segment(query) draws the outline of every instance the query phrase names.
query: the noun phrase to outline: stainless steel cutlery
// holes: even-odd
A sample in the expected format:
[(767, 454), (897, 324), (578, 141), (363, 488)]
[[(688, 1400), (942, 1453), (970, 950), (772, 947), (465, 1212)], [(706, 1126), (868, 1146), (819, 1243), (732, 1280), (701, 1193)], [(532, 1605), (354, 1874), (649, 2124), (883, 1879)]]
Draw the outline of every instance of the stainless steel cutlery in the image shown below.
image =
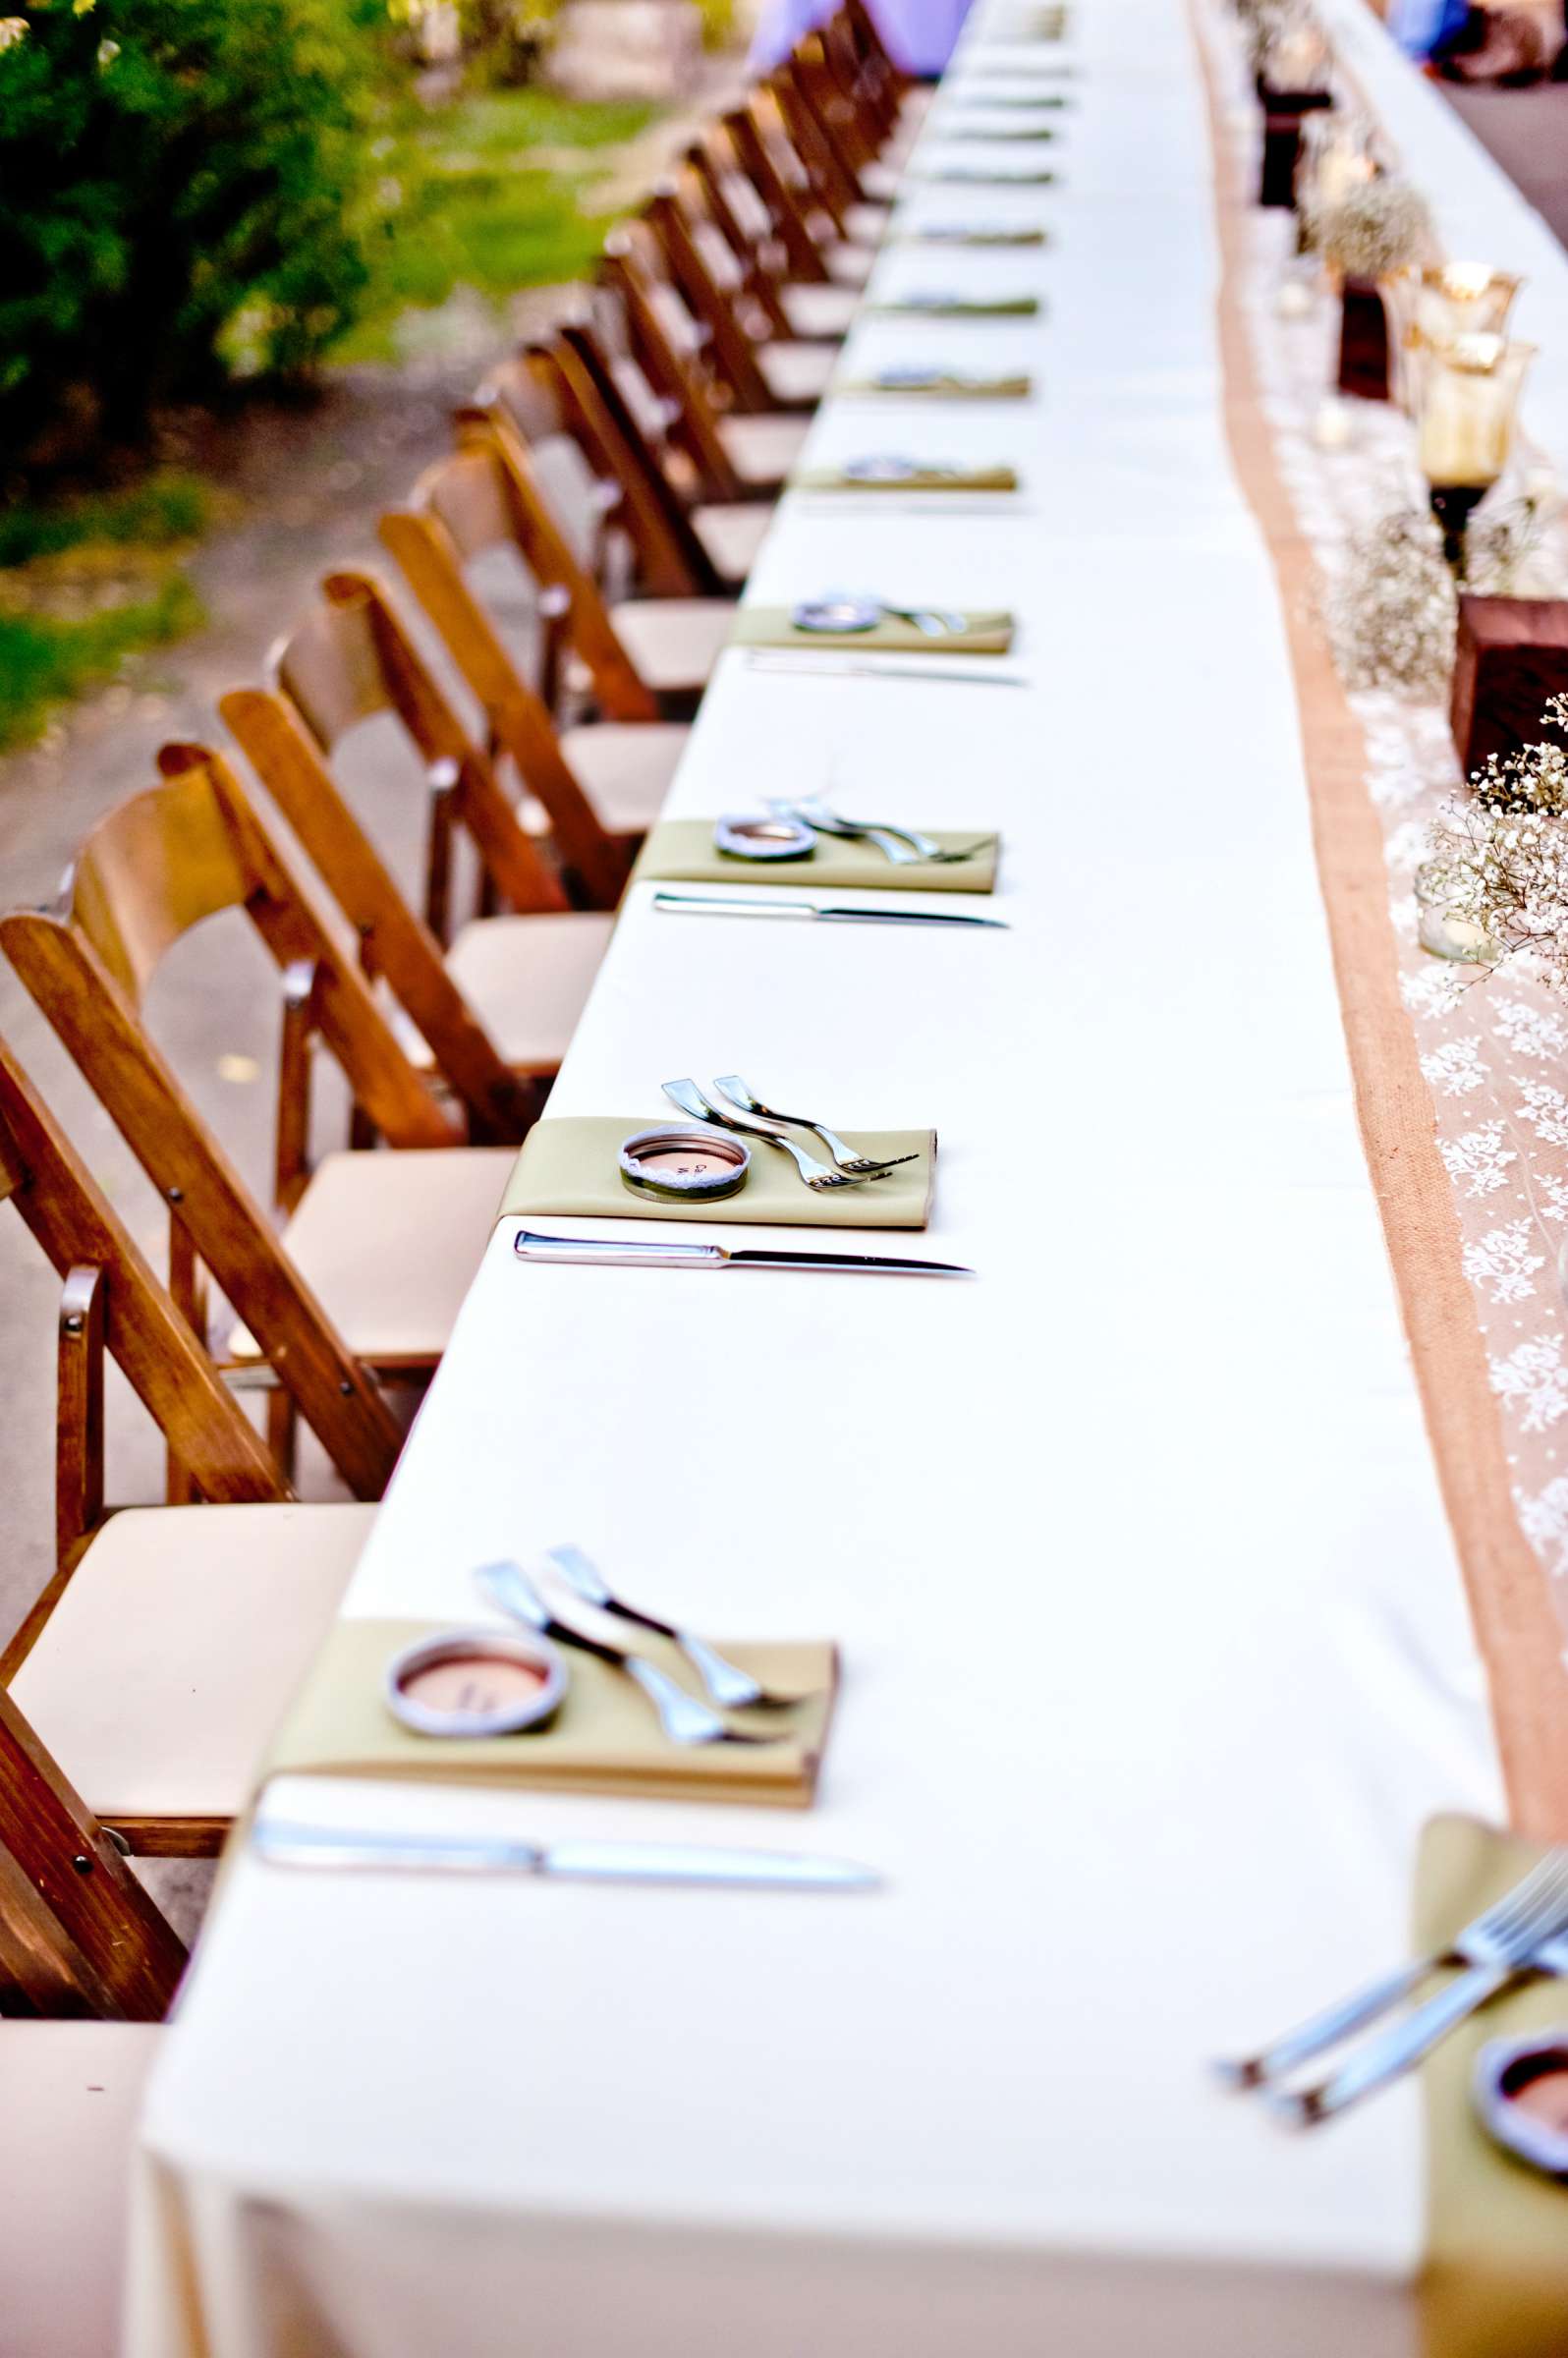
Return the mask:
[(919, 1158), (916, 1154), (884, 1158), (870, 1157), (858, 1152), (825, 1125), (808, 1117), (792, 1116), (764, 1104), (738, 1075), (716, 1076), (713, 1088), (733, 1106), (761, 1120), (812, 1131), (826, 1147), (840, 1172), (872, 1179), (899, 1165)]
[(861, 1176), (823, 1163), (804, 1150), (778, 1122), (748, 1119), (736, 1112), (723, 1112), (690, 1078), (662, 1082), (662, 1092), (673, 1104), (699, 1122), (747, 1137), (759, 1138), (783, 1151), (794, 1162), (805, 1185), (815, 1192), (860, 1185), (886, 1175), (886, 1166), (878, 1166), (874, 1171)]
[(939, 668), (923, 667), (917, 659), (896, 655), (873, 659), (862, 656), (835, 657), (824, 651), (808, 653), (805, 649), (751, 650), (745, 654), (748, 669), (780, 677), (813, 674), (831, 678), (964, 685), (971, 684), (1026, 688), (1032, 683), (1022, 675), (1000, 671), (961, 669), (944, 664)]
[(977, 1272), (965, 1265), (898, 1256), (766, 1248), (741, 1248), (661, 1238), (619, 1239), (548, 1235), (524, 1228), (514, 1233), (513, 1251), (518, 1260), (621, 1266), (668, 1266), (710, 1269), (739, 1268), (781, 1268), (848, 1273), (973, 1277)]
[(851, 840), (868, 840), (892, 865), (950, 865), (966, 863), (986, 847), (983, 841), (959, 849), (947, 850), (926, 834), (882, 821), (872, 822), (858, 821), (832, 811), (819, 797), (768, 798), (766, 807), (770, 813), (799, 819), (816, 832)]
[(474, 1577), (491, 1602), (508, 1615), (557, 1641), (589, 1654), (622, 1670), (647, 1697), (669, 1741), (684, 1747), (723, 1742), (750, 1743), (777, 1741), (777, 1737), (735, 1730), (711, 1708), (691, 1696), (657, 1666), (633, 1652), (588, 1636), (555, 1614), (537, 1588), (517, 1563), (503, 1560), (480, 1566)]
[(722, 1708), (735, 1709), (792, 1701), (770, 1695), (753, 1675), (729, 1660), (706, 1642), (676, 1625), (633, 1606), (615, 1595), (589, 1558), (576, 1545), (559, 1545), (545, 1551), (559, 1576), (590, 1605), (670, 1639), (695, 1666), (711, 1699)]
[[(1216, 2067), (1231, 2087), (1260, 2091), (1276, 2116), (1303, 2128), (1330, 2118), (1403, 2075), (1488, 1999), (1526, 1973), (1568, 1971), (1568, 1850), (1553, 1850), (1511, 1891), (1468, 1925), (1445, 1950), (1382, 1975), (1252, 2055)], [(1436, 1993), (1359, 2046), (1344, 2064), (1325, 2079), (1305, 2087), (1281, 2085), (1304, 2065), (1328, 2052), (1411, 1998), (1444, 1966), (1463, 1969)]]
[(785, 900), (756, 892), (739, 895), (697, 894), (660, 889), (653, 893), (651, 907), (662, 913), (882, 925), (1009, 929), (1007, 920), (959, 912), (897, 908), (875, 908), (845, 903), (820, 902), (798, 893)]
[(429, 1833), (323, 1825), (261, 1817), (252, 1825), (251, 1850), (267, 1864), (286, 1868), (468, 1875), (508, 1874), (581, 1881), (791, 1889), (862, 1890), (875, 1887), (881, 1880), (876, 1871), (837, 1858), (756, 1849), (632, 1841), (582, 1840), (537, 1844), (481, 1834)]

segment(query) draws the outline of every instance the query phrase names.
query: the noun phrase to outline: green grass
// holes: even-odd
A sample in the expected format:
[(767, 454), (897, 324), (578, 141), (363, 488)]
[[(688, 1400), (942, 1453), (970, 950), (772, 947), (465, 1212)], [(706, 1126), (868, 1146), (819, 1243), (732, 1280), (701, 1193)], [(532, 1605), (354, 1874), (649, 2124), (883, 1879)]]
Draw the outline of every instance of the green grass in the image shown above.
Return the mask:
[(165, 547), (198, 536), (209, 519), (210, 495), (206, 486), (191, 474), (166, 469), (126, 490), (86, 495), (45, 503), (20, 501), (0, 509), (0, 568), (13, 568), (42, 557), (57, 556), (89, 543), (107, 543), (119, 546)]
[[(371, 247), (371, 279), (357, 321), (328, 356), (338, 364), (395, 359), (397, 320), (408, 309), (435, 308), (463, 286), (499, 305), (524, 288), (567, 282), (589, 274), (615, 216), (584, 211), (579, 191), (602, 169), (604, 150), (635, 139), (652, 119), (655, 109), (642, 104), (574, 102), (549, 92), (531, 88), (467, 97), (433, 111), (406, 102), (393, 113), (381, 162), (384, 213)], [(543, 150), (574, 150), (579, 162), (539, 161)]]
[(149, 647), (166, 645), (197, 627), (205, 617), (198, 597), (182, 577), (165, 581), (151, 596), (77, 618), (0, 612), (0, 751), (30, 743), (41, 734), (55, 708), (87, 689), (112, 679), (129, 656)]

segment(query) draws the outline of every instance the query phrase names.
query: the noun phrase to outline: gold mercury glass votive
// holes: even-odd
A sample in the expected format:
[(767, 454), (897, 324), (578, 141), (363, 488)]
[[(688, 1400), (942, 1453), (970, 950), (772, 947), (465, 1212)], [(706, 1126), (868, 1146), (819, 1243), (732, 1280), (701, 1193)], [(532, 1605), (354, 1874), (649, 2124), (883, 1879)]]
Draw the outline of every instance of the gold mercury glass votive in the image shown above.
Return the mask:
[(1508, 342), (1499, 334), (1465, 334), (1442, 338), (1423, 337), (1420, 345), (1421, 374), (1417, 419), (1419, 462), (1429, 485), (1431, 506), (1443, 530), (1445, 556), (1458, 574), (1463, 574), (1465, 533), (1472, 510), (1502, 474), (1512, 450), (1519, 394), (1535, 347)]
[(1336, 107), (1308, 114), (1302, 124), (1302, 144), (1297, 187), (1298, 208), (1324, 212), (1340, 204), (1355, 189), (1375, 178), (1378, 167), (1371, 151), (1371, 126), (1364, 116), (1342, 114)]

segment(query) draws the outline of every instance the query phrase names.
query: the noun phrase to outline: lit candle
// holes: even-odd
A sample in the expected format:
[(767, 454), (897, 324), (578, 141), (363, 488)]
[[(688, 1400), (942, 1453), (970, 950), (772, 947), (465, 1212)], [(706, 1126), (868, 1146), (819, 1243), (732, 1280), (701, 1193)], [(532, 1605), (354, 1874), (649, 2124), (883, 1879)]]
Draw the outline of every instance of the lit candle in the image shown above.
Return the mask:
[(1428, 343), (1421, 395), (1418, 459), (1431, 485), (1484, 490), (1498, 479), (1509, 458), (1518, 394), (1533, 348), (1507, 344), (1497, 335), (1468, 335)]

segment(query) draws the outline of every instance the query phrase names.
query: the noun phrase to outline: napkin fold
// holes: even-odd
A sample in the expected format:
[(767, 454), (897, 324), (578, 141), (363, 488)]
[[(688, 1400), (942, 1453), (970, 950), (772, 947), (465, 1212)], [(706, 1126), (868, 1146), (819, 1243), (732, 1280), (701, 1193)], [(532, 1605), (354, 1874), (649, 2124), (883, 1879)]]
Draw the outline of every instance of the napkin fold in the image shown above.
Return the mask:
[(944, 127), (939, 134), (942, 138), (962, 142), (1030, 141), (1045, 141), (1054, 140), (1060, 135), (1054, 127), (1030, 125), (1018, 127), (968, 125), (955, 127)]
[(1011, 373), (991, 377), (937, 373), (929, 381), (918, 383), (886, 383), (873, 378), (847, 380), (840, 390), (846, 395), (861, 396), (871, 395), (902, 399), (975, 400), (1027, 398), (1033, 392), (1033, 379), (1029, 374)]
[(1017, 490), (1020, 478), (1010, 465), (969, 469), (948, 473), (921, 470), (895, 477), (884, 476), (870, 477), (852, 475), (841, 469), (809, 470), (794, 477), (794, 487), (804, 490), (860, 493), (894, 492), (1009, 492)]
[(730, 643), (752, 646), (865, 650), (868, 652), (910, 652), (924, 655), (1006, 653), (1013, 644), (1014, 618), (1007, 611), (968, 612), (964, 630), (928, 636), (904, 619), (885, 615), (870, 629), (855, 632), (827, 632), (800, 629), (792, 622), (790, 609), (743, 605), (738, 612)]
[[(616, 1117), (546, 1117), (533, 1125), (519, 1153), (496, 1216), (574, 1216), (845, 1228), (921, 1229), (927, 1224), (934, 1188), (936, 1142), (934, 1130), (839, 1133), (854, 1150), (879, 1158), (911, 1153), (917, 1158), (867, 1184), (822, 1190), (807, 1187), (788, 1154), (760, 1140), (747, 1140), (753, 1151), (750, 1174), (739, 1193), (716, 1201), (685, 1203), (641, 1194), (624, 1184), (617, 1157), (627, 1137), (657, 1126), (700, 1127), (668, 1104), (662, 1114)], [(828, 1152), (809, 1132), (798, 1132), (797, 1143), (826, 1164)]]
[[(810, 1806), (836, 1698), (839, 1656), (832, 1643), (720, 1643), (720, 1651), (772, 1690), (802, 1699), (781, 1709), (752, 1709), (725, 1715), (739, 1729), (780, 1733), (777, 1744), (679, 1746), (668, 1742), (646, 1699), (624, 1672), (574, 1648), (562, 1647), (571, 1678), (563, 1705), (549, 1725), (494, 1739), (422, 1737), (393, 1717), (382, 1695), (387, 1666), (407, 1646), (470, 1623), (458, 1616), (451, 1622), (343, 1618), (334, 1626), (270, 1749), (261, 1779), (283, 1773), (416, 1778), (692, 1800), (729, 1801), (802, 1808)], [(697, 1697), (703, 1694), (696, 1674), (673, 1645), (650, 1632), (629, 1632), (628, 1642)]]
[[(1471, 2107), (1470, 2087), (1477, 2054), (1493, 2038), (1521, 2036), (1568, 2024), (1568, 1981), (1532, 1981), (1492, 2001), (1435, 2050), (1423, 2067), (1428, 2152), (1428, 2254), (1420, 2290), (1425, 2358), (1559, 2358), (1568, 2344), (1568, 2190), (1530, 2169), (1491, 2141)], [(1413, 1937), (1416, 1955), (1432, 1953), (1532, 1870), (1543, 1848), (1458, 1815), (1435, 1818), (1424, 1828), (1417, 1866)]]
[(1041, 305), (1036, 295), (1003, 298), (954, 298), (937, 304), (892, 300), (871, 307), (873, 313), (880, 316), (954, 319), (1032, 316), (1037, 314)]
[(949, 850), (980, 843), (983, 847), (962, 863), (894, 865), (870, 845), (832, 837), (818, 837), (814, 851), (804, 860), (752, 862), (719, 852), (714, 846), (712, 820), (659, 820), (649, 833), (635, 869), (633, 881), (731, 884), (740, 879), (768, 887), (796, 885), (815, 891), (881, 889), (987, 893), (994, 889), (1000, 838), (972, 832), (933, 832), (933, 839)]
[(1046, 186), (1055, 182), (1057, 175), (1052, 170), (1021, 171), (996, 170), (967, 165), (951, 165), (933, 170), (925, 177), (933, 182), (949, 184), (999, 187)]
[(970, 248), (1007, 248), (1043, 246), (1047, 241), (1044, 229), (1033, 228), (1016, 230), (975, 230), (956, 237), (918, 229), (912, 233), (912, 242), (955, 249)]

